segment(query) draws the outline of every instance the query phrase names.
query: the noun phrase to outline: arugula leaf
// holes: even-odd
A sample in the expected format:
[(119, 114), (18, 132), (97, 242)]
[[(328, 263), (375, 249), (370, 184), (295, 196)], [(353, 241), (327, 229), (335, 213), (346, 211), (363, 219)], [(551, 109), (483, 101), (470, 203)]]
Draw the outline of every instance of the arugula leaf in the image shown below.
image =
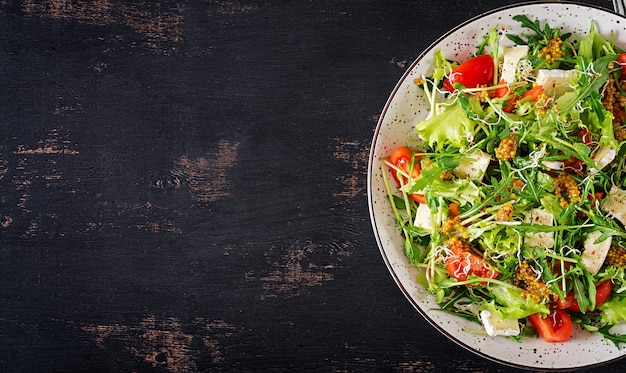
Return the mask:
[(578, 102), (582, 101), (588, 97), (594, 92), (599, 91), (609, 79), (609, 64), (618, 57), (614, 54), (610, 54), (591, 62), (579, 58), (579, 63), (581, 67), (582, 74), (580, 74), (578, 81), (579, 85), (574, 92), (568, 92), (564, 94), (556, 100), (556, 104), (559, 111), (564, 112), (568, 112), (576, 106)]
[(610, 341), (618, 348), (620, 347), (620, 343), (626, 343), (626, 334), (613, 334), (609, 331), (613, 325), (607, 325), (605, 326), (600, 328), (596, 330), (596, 332), (600, 333), (602, 336)]

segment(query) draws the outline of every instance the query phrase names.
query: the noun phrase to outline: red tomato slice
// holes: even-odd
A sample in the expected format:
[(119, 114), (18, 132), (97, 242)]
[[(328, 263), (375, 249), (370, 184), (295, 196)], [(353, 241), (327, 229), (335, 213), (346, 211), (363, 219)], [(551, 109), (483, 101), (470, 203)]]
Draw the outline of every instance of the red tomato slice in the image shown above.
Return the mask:
[(597, 308), (598, 307), (608, 300), (611, 295), (613, 290), (612, 283), (610, 280), (606, 280), (596, 285), (596, 303), (595, 307)]
[[(532, 101), (537, 101), (543, 92), (543, 86), (537, 85), (526, 91), (522, 97), (523, 98), (530, 97)], [(503, 106), (503, 112), (511, 112), (515, 109), (515, 104), (520, 98), (514, 97), (508, 100), (507, 99), (507, 104)], [(495, 97), (501, 98), (511, 93), (508, 87), (503, 87), (495, 90)], [(502, 81), (498, 84), (504, 84), (504, 81)]]
[(532, 101), (537, 101), (542, 93), (543, 93), (543, 87), (540, 85), (535, 85), (530, 89), (522, 95), (522, 98), (530, 97)]
[[(518, 99), (517, 97), (513, 97), (508, 100), (507, 100), (505, 105), (503, 105), (503, 111), (509, 113), (513, 111), (515, 107), (515, 104)], [(509, 88), (510, 87), (500, 87), (502, 88), (497, 88), (494, 93), (494, 97), (500, 98), (504, 97), (510, 94), (511, 92)], [(499, 85), (500, 85), (507, 83), (503, 80), (502, 79), (499, 83)]]
[[(421, 166), (420, 164), (421, 156), (415, 155), (416, 151), (410, 149), (405, 146), (400, 146), (393, 151), (388, 160), (393, 165), (406, 173), (411, 175), (411, 178), (417, 178), (421, 172)], [(392, 175), (398, 186), (408, 183), (408, 178), (402, 175), (398, 175), (398, 173), (395, 169), (391, 168)], [(425, 204), (426, 200), (424, 194), (411, 194), (410, 197), (416, 202)], [(413, 164), (413, 170), (409, 174), (409, 168), (412, 162)], [(402, 184), (400, 181), (400, 176), (402, 176)]]
[(579, 306), (578, 305), (574, 295), (573, 291), (569, 293), (568, 293), (565, 298), (561, 299), (561, 298), (557, 299), (556, 304), (557, 307), (561, 309), (569, 309), (574, 306), (575, 303), (577, 308)]
[(410, 198), (416, 202), (422, 204), (426, 204), (427, 202), (425, 196), (426, 195), (414, 193), (416, 194), (410, 194)]
[(591, 138), (589, 132), (586, 128), (582, 128), (578, 131), (577, 136), (581, 138), (582, 141), (585, 145), (590, 146), (591, 142)]
[(557, 307), (552, 307), (549, 314), (544, 318), (537, 314), (535, 314), (528, 316), (528, 320), (537, 331), (544, 341), (549, 342), (564, 342), (568, 340), (571, 335), (573, 326), (571, 319), (567, 312)]
[(450, 92), (454, 91), (454, 84), (459, 83), (468, 88), (474, 88), (483, 85), (488, 85), (493, 83), (494, 73), (494, 65), (492, 57), (489, 55), (482, 55), (471, 58), (457, 66), (443, 83), (443, 87)]
[(573, 156), (569, 156), (571, 157), (563, 161), (564, 165), (564, 171), (570, 173), (576, 173), (582, 176), (585, 163), (584, 161)]
[(621, 66), (622, 72), (620, 78), (623, 78), (626, 73), (626, 53), (623, 53), (619, 55), (617, 59), (618, 64)]
[[(612, 293), (612, 284), (610, 280), (606, 280), (596, 285), (596, 308), (603, 304), (610, 297)], [(577, 312), (581, 312), (581, 308), (572, 291), (563, 299), (559, 299), (556, 303), (558, 308), (562, 309), (566, 309), (570, 311)]]
[(499, 274), (499, 272), (489, 267), (485, 260), (478, 255), (470, 251), (458, 249), (453, 246), (451, 248), (451, 252), (446, 259), (446, 264), (448, 271), (451, 276), (459, 281), (466, 281), (469, 277), (473, 275), (485, 278), (496, 278)]
[[(405, 146), (400, 146), (393, 151), (389, 158), (389, 162), (393, 165), (402, 170), (407, 174), (410, 174), (412, 178), (418, 177), (421, 171), (420, 161), (421, 157), (417, 155), (413, 161), (413, 155), (409, 149)], [(398, 185), (401, 185), (399, 178), (396, 171), (392, 169), (392, 175), (396, 181)], [(408, 182), (408, 178), (403, 176), (403, 184), (406, 184)], [(409, 168), (412, 162), (413, 164), (413, 168), (412, 172), (409, 172)]]

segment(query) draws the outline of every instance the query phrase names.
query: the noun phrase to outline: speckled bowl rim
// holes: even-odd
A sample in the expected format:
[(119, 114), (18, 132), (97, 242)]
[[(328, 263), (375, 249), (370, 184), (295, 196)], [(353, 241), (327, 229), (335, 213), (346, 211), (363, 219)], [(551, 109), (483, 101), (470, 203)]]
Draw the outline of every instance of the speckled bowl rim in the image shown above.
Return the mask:
[[(379, 234), (379, 226), (389, 224), (389, 222), (379, 222), (374, 207), (373, 175), (377, 173), (374, 169), (377, 146), (382, 126), (391, 103), (402, 85), (408, 78), (412, 70), (441, 43), (447, 38), (466, 26), (498, 13), (519, 8), (521, 13), (527, 6), (571, 6), (591, 9), (622, 18), (625, 22), (624, 27), (626, 31), (626, 17), (600, 6), (573, 1), (532, 1), (499, 7), (472, 18), (460, 24), (440, 37), (424, 50), (412, 63), (407, 69), (392, 91), (383, 109), (375, 130), (369, 155), (367, 182), (368, 204), (371, 223), (380, 252), (388, 269), (394, 280), (405, 296), (414, 307), (430, 324), (455, 343), (479, 356), (504, 365), (519, 369), (555, 372), (568, 371), (595, 368), (620, 360), (626, 356), (626, 347), (619, 351), (620, 355), (613, 358), (581, 366), (567, 367), (547, 367), (531, 364), (527, 365), (511, 362), (502, 357), (492, 355), (476, 348), (462, 341), (439, 325), (423, 310), (411, 293), (401, 282), (399, 276), (386, 253), (384, 245)], [(606, 348), (614, 348), (612, 345)]]

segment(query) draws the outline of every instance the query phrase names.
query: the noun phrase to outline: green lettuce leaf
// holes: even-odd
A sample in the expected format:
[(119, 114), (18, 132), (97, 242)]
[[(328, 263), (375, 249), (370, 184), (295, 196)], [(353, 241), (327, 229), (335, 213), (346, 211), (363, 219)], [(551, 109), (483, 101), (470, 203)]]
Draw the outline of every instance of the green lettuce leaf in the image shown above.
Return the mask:
[(473, 204), (480, 199), (481, 193), (480, 188), (469, 179), (456, 179), (448, 181), (443, 181), (439, 179), (431, 179), (431, 182), (424, 188), (417, 187), (424, 184), (419, 183), (420, 178), (415, 179), (419, 182), (414, 184), (409, 188), (408, 193), (419, 193), (424, 194), (428, 197), (442, 197), (450, 201), (458, 203), (461, 207), (467, 204)]
[(606, 111), (603, 116), (605, 118), (601, 118), (597, 111), (593, 111), (588, 114), (589, 122), (592, 128), (592, 132), (598, 133), (598, 131), (601, 135), (599, 142), (599, 146), (608, 146), (613, 149), (617, 149), (619, 143), (615, 140), (613, 126), (613, 121), (614, 117), (612, 113)]
[(491, 293), (495, 298), (495, 302), (493, 301), (484, 304), (481, 309), (487, 309), (497, 311), (503, 318), (512, 319), (510, 318), (520, 319), (536, 313), (543, 315), (547, 315), (549, 312), (549, 307), (545, 304), (536, 303), (531, 297), (523, 297), (520, 290), (517, 288), (492, 284), (490, 287)]
[(601, 312), (601, 321), (605, 324), (613, 325), (622, 322), (626, 321), (626, 295), (620, 295), (614, 297), (602, 304), (599, 308)]
[(435, 146), (437, 151), (443, 150), (445, 146), (452, 146), (460, 148), (466, 147), (469, 142), (468, 135), (472, 137), (476, 126), (476, 122), (470, 119), (461, 105), (457, 101), (429, 118), (417, 123), (415, 127), (418, 133), (431, 148)]

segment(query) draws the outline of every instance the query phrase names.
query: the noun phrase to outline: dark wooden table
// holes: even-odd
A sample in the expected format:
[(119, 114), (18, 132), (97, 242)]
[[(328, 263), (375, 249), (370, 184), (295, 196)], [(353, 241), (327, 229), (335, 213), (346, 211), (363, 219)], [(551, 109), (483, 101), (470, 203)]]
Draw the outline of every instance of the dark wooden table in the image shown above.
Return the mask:
[[(366, 193), (366, 175), (369, 146), (381, 110), (394, 85), (414, 58), (446, 30), (487, 10), (517, 1), (488, 0), (466, 1), (171, 1), (1, 0), (0, 11), (0, 371), (50, 372), (59, 371), (184, 372), (188, 371), (457, 372), (505, 372), (511, 369), (480, 358), (439, 334), (409, 304), (391, 278), (377, 248), (369, 220)], [(604, 366), (602, 372), (622, 372), (623, 361)], [(609, 0), (586, 1), (611, 8)]]

